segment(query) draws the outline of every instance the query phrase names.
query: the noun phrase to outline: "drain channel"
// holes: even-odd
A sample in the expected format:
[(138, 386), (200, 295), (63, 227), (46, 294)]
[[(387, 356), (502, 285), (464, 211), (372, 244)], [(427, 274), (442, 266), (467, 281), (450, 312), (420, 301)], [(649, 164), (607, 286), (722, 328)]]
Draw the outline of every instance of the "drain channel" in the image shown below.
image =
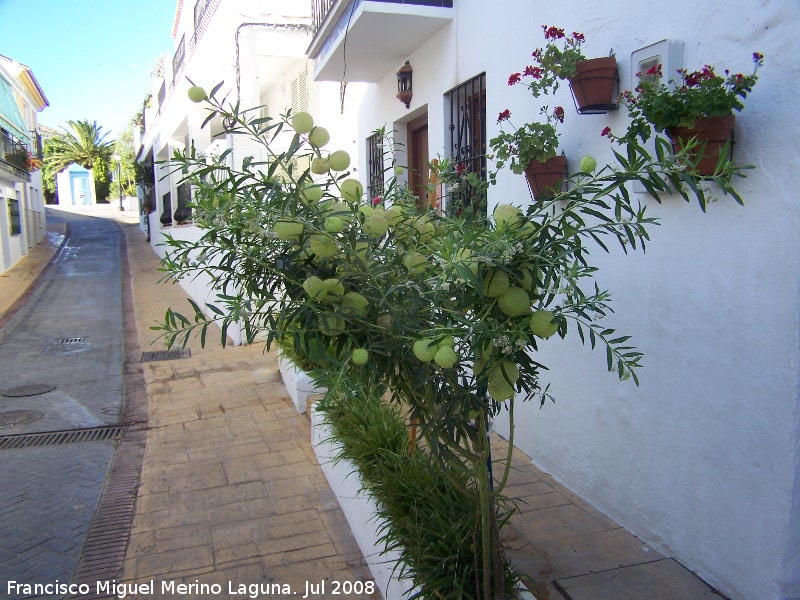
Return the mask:
[(79, 442), (108, 440), (121, 436), (128, 427), (124, 426), (106, 426), (72, 430), (68, 430), (0, 436), (0, 449), (7, 449), (27, 447), (48, 446)]
[(181, 359), (187, 359), (191, 357), (191, 349), (185, 348), (186, 349), (159, 351), (155, 351), (143, 352), (140, 361), (142, 363)]

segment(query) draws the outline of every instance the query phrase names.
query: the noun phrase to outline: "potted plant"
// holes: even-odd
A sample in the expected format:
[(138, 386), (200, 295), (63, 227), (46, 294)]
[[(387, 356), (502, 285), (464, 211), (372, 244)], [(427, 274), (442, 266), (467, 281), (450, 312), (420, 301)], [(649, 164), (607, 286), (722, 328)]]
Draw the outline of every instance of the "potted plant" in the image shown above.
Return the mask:
[(755, 52), (753, 56), (754, 68), (751, 75), (732, 74), (726, 69), (724, 76), (717, 73), (713, 66), (706, 65), (700, 70), (690, 73), (683, 69), (677, 71), (680, 76), (680, 84), (671, 79), (667, 84), (662, 82), (662, 65), (657, 65), (636, 76), (644, 78), (634, 90), (623, 92), (622, 99), (632, 119), (626, 135), (619, 139), (628, 141), (638, 136), (644, 141), (650, 137), (651, 128), (670, 137), (675, 153), (685, 148), (700, 175), (712, 175), (719, 172), (723, 162), (730, 161), (735, 120), (734, 111), (741, 111), (744, 107), (743, 101), (758, 80), (757, 72), (764, 59), (761, 53)]
[[(562, 182), (566, 177), (566, 159), (564, 155), (557, 155), (558, 139), (556, 123), (564, 123), (564, 108), (559, 106), (555, 107), (551, 113), (546, 105), (540, 111), (547, 121), (526, 123), (510, 132), (503, 131), (489, 142), (495, 153), (498, 168), (502, 168), (507, 162), (511, 171), (517, 174), (525, 173), (534, 199), (543, 199), (561, 191)], [(509, 122), (511, 112), (507, 109), (498, 115), (498, 123)]]
[(587, 59), (582, 52), (581, 47), (585, 40), (584, 34), (576, 32), (566, 36), (564, 29), (553, 26), (542, 25), (547, 42), (544, 48), (537, 48), (532, 54), (538, 65), (528, 65), (523, 73), (515, 73), (509, 80), (510, 86), (529, 76), (532, 80), (527, 84), (534, 97), (556, 91), (560, 81), (565, 80), (569, 82), (579, 114), (601, 114), (618, 108), (618, 104), (614, 102), (615, 88), (618, 78), (615, 56)]

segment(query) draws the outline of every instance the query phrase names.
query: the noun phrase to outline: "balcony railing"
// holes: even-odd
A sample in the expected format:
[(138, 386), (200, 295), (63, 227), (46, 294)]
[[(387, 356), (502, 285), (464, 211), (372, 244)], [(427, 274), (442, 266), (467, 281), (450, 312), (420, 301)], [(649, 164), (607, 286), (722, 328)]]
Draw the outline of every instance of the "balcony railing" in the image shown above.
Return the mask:
[(3, 129), (0, 133), (0, 163), (5, 171), (10, 172), (27, 181), (30, 181), (30, 174), (28, 168), (28, 149), (26, 144)]
[(172, 63), (173, 69), (173, 81), (183, 64), (185, 56), (185, 34), (182, 38), (174, 55)]
[(318, 30), (331, 8), (336, 2), (336, 0), (312, 0), (312, 27), (315, 32)]
[(160, 111), (164, 101), (166, 97), (166, 83), (165, 80), (162, 84), (158, 94), (158, 107), (159, 111)]

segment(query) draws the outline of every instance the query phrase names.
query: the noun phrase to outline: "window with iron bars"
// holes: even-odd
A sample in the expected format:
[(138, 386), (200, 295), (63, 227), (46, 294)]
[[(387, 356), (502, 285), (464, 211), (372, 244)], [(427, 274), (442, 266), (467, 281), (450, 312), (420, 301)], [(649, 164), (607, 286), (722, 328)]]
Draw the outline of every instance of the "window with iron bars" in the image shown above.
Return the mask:
[(383, 137), (380, 132), (376, 132), (367, 138), (368, 180), (368, 185), (367, 190), (368, 196), (371, 200), (377, 197), (383, 197), (384, 189), (384, 162)]
[(460, 214), (466, 210), (471, 210), (476, 214), (485, 216), (487, 207), (485, 193), (477, 191), (464, 182), (469, 173), (475, 173), (482, 182), (487, 180), (486, 76), (486, 73), (481, 74), (461, 84), (445, 93), (446, 109), (450, 113), (445, 115), (449, 133), (449, 155), (456, 180), (463, 182), (449, 185), (446, 194), (446, 208), (449, 214)]
[(191, 218), (192, 211), (189, 205), (191, 198), (191, 186), (189, 182), (185, 182), (177, 186), (177, 206), (173, 215), (176, 222), (180, 224), (189, 221)]

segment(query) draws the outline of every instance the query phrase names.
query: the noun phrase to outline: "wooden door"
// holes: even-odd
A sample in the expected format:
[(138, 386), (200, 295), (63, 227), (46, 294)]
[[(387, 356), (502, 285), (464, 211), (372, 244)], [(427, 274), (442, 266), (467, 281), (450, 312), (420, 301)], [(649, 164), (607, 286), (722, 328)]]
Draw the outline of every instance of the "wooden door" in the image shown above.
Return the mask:
[(421, 208), (425, 208), (427, 204), (427, 189), (429, 182), (429, 171), (428, 121), (427, 114), (408, 123), (408, 148), (409, 188), (419, 198), (418, 204)]

